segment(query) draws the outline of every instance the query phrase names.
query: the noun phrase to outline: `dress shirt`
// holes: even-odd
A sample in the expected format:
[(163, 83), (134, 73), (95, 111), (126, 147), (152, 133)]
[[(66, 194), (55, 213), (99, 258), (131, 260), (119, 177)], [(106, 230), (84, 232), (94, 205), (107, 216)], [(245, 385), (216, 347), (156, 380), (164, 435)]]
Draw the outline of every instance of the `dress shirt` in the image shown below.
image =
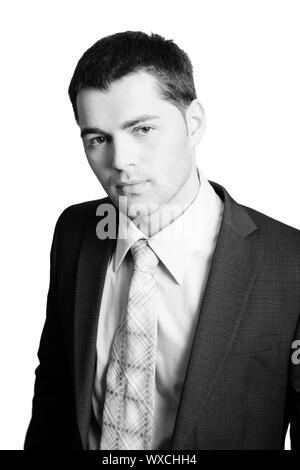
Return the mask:
[(157, 356), (156, 361), (153, 444), (152, 448), (158, 450), (170, 448), (171, 440), (197, 321), (223, 214), (223, 203), (199, 168), (198, 173), (200, 183), (197, 196), (182, 214), (156, 234), (149, 238), (126, 216), (120, 217), (116, 247), (109, 261), (105, 279), (99, 317), (97, 339), (97, 356), (94, 386), (92, 397), (92, 415), (88, 440), (88, 449), (99, 450), (102, 417), (105, 395), (105, 386), (106, 376), (114, 334), (120, 320), (122, 310), (126, 308), (133, 269), (133, 263), (130, 248), (139, 238), (147, 238), (149, 245), (160, 259), (155, 274), (158, 291), (158, 306)]

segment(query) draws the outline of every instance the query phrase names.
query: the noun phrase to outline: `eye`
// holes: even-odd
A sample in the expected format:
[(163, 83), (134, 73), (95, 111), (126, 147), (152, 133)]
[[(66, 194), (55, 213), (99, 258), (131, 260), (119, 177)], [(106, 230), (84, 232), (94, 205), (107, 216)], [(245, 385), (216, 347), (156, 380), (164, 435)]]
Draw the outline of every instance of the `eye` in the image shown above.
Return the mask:
[(153, 128), (149, 126), (142, 126), (134, 128), (134, 130), (133, 130), (135, 134), (145, 135), (150, 133), (151, 130), (153, 130)]
[(88, 142), (88, 146), (94, 147), (97, 146), (101, 145), (107, 141), (105, 140), (107, 140), (105, 136), (96, 136), (98, 137), (91, 138)]

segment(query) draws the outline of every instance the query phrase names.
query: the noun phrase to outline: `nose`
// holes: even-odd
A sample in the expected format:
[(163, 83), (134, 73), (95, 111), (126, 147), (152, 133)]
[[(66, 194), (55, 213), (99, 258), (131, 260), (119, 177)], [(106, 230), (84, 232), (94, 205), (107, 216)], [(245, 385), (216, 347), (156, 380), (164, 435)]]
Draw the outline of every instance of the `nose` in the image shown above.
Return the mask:
[(116, 169), (121, 170), (125, 169), (128, 165), (137, 164), (139, 160), (138, 154), (139, 148), (131, 142), (129, 137), (126, 136), (124, 137), (115, 138), (111, 149), (112, 151), (111, 159), (112, 163), (112, 167)]

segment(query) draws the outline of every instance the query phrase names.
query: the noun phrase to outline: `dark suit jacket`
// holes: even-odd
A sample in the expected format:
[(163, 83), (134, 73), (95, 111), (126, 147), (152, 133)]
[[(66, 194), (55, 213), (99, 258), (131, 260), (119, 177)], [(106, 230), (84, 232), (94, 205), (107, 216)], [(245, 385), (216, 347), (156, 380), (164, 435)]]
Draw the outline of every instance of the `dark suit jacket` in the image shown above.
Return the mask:
[[(172, 440), (171, 449), (283, 449), (287, 427), (290, 422), (292, 449), (300, 449), (300, 365), (293, 364), (291, 360), (293, 339), (300, 339), (300, 231), (235, 202), (224, 188), (216, 183), (210, 182), (224, 203), (224, 213), (195, 333)], [(95, 370), (97, 325), (106, 267), (117, 240), (100, 240), (96, 235), (96, 225), (100, 219), (95, 213), (99, 203), (110, 203), (109, 198), (73, 205), (62, 213), (56, 224), (51, 251), (51, 266), (46, 318), (38, 354), (40, 363), (37, 368), (31, 421), (25, 439), (25, 449), (86, 449), (88, 431), (91, 415), (91, 398)]]

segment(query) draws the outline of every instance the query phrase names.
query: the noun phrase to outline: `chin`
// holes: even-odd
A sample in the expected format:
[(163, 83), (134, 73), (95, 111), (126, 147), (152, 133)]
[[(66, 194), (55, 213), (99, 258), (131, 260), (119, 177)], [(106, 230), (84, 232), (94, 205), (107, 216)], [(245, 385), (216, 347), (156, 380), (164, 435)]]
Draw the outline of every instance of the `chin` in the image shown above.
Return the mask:
[(134, 208), (130, 208), (129, 206), (128, 213), (129, 214), (127, 214), (130, 219), (139, 219), (144, 217), (150, 214), (147, 209), (147, 208), (144, 210), (137, 210)]

